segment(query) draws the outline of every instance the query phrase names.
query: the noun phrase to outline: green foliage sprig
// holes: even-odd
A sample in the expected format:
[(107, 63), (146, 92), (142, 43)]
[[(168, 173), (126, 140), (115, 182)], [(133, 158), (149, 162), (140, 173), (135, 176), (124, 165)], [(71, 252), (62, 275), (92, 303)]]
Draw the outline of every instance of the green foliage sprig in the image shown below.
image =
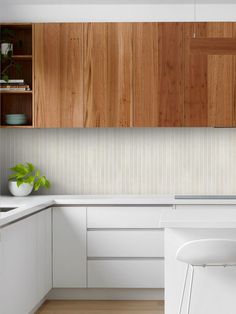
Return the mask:
[[(12, 51), (7, 51), (9, 52), (5, 55), (1, 53), (0, 55), (1, 69), (1, 79), (6, 81), (8, 83), (10, 70), (12, 68), (16, 70), (17, 74), (21, 75), (22, 66), (14, 60), (12, 53)], [(16, 41), (15, 38), (15, 33), (13, 30), (6, 28), (1, 29), (0, 43), (14, 43), (15, 47), (16, 46), (22, 47), (22, 41)]]
[(34, 191), (38, 191), (40, 187), (50, 188), (51, 185), (49, 180), (47, 179), (45, 175), (41, 176), (40, 171), (37, 169), (35, 167), (32, 163), (26, 162), (28, 163), (24, 164), (20, 163), (10, 169), (10, 170), (15, 172), (8, 176), (8, 181), (16, 181), (19, 188), (23, 183), (27, 183), (33, 185), (34, 189)]
[(0, 54), (1, 70), (1, 79), (7, 82), (8, 82), (9, 78), (9, 72), (11, 68), (15, 68), (16, 72), (19, 74), (21, 74), (22, 67), (20, 64), (16, 63), (12, 56), (12, 51), (8, 51), (7, 55)]

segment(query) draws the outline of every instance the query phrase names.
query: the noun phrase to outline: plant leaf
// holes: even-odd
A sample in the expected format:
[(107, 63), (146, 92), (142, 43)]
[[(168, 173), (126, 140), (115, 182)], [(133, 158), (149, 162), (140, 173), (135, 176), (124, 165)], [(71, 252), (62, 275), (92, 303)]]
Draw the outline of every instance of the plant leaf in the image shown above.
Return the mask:
[(8, 180), (16, 179), (17, 178), (17, 174), (15, 173), (13, 174), (12, 174), (8, 176)]
[(26, 183), (33, 184), (35, 179), (34, 176), (31, 176), (27, 177), (25, 180), (24, 178), (24, 183)]
[(33, 164), (28, 162), (27, 163), (29, 171), (29, 172), (33, 172), (35, 168)]
[(22, 179), (26, 176), (23, 174), (22, 174), (16, 173), (16, 178), (18, 179)]
[(18, 163), (20, 164), (18, 164), (14, 167), (9, 169), (16, 172), (20, 174), (24, 174), (25, 175), (29, 173), (28, 168), (22, 164)]
[(17, 182), (17, 186), (19, 187), (24, 183), (22, 179), (18, 179)]
[(40, 187), (40, 184), (41, 186), (39, 179), (36, 183), (35, 181), (34, 187), (34, 191), (38, 191)]
[(45, 186), (48, 190), (51, 186), (51, 185), (50, 181), (46, 179)]
[(40, 172), (41, 171), (37, 170), (35, 175), (36, 177), (40, 177)]
[(46, 182), (46, 177), (44, 176), (43, 175), (40, 179), (41, 185), (44, 186), (45, 186)]
[(3, 74), (1, 78), (2, 79), (7, 82), (8, 82), (9, 78), (9, 77), (7, 74)]

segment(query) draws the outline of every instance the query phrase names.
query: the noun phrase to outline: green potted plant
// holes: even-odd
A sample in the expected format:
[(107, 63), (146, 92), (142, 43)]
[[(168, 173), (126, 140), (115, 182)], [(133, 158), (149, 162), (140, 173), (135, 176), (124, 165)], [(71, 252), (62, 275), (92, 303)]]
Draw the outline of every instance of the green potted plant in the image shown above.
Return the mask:
[(37, 191), (42, 187), (46, 188), (50, 188), (50, 182), (46, 177), (45, 175), (41, 176), (40, 171), (37, 169), (35, 167), (32, 163), (28, 163), (22, 164), (24, 163), (20, 163), (9, 169), (15, 173), (10, 174), (8, 178), (9, 182), (9, 189), (12, 195), (17, 196), (25, 196), (29, 195), (32, 191), (32, 190)]

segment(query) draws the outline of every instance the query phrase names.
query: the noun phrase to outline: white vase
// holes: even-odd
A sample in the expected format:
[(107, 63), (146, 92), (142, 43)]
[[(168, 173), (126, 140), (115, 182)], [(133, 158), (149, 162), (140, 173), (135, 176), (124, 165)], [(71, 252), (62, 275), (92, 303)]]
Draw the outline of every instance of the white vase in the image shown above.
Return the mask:
[(33, 189), (33, 185), (28, 183), (24, 183), (18, 187), (16, 181), (9, 181), (9, 183), (8, 184), (10, 193), (15, 196), (19, 196), (20, 197), (29, 195), (32, 191)]
[(14, 53), (13, 52), (13, 44), (9, 43), (2, 43), (1, 46), (1, 53), (4, 55), (6, 55), (10, 52)]

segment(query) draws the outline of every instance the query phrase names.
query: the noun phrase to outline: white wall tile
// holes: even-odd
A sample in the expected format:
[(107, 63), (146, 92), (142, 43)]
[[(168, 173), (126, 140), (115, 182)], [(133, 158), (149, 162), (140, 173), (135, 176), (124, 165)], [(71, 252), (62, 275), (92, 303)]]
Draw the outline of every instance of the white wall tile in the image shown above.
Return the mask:
[(177, 129), (144, 129), (85, 129), (15, 130), (1, 130), (1, 193), (6, 193), (7, 176), (9, 173), (8, 168), (18, 162), (32, 162), (40, 168), (52, 181), (52, 189), (46, 192), (52, 194), (182, 194), (236, 194), (236, 129), (193, 129), (189, 128)]

